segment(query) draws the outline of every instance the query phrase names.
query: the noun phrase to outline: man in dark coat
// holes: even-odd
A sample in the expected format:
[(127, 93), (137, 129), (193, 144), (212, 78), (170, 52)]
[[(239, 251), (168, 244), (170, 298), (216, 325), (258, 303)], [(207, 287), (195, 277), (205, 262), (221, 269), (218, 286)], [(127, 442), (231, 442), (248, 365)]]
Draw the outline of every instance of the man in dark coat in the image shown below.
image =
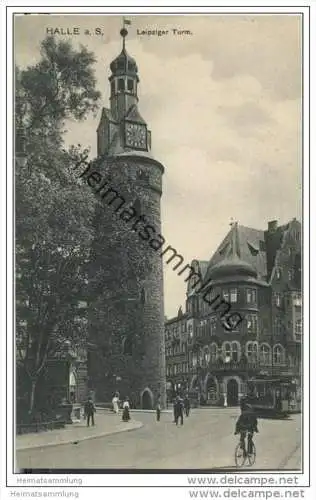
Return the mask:
[(186, 417), (188, 417), (190, 412), (190, 401), (188, 396), (187, 393), (184, 399), (184, 405), (185, 413)]
[(90, 396), (88, 400), (85, 404), (84, 410), (85, 416), (87, 420), (87, 425), (89, 428), (90, 424), (90, 418), (93, 427), (95, 425), (94, 418), (94, 414), (96, 411), (96, 410), (95, 406), (91, 397)]
[(161, 397), (159, 393), (157, 397), (156, 408), (156, 419), (159, 423), (160, 420), (161, 410)]
[(179, 417), (180, 419), (181, 425), (183, 425), (183, 414), (184, 406), (183, 401), (180, 396), (178, 396), (176, 397), (175, 406), (175, 421), (176, 425), (178, 425)]

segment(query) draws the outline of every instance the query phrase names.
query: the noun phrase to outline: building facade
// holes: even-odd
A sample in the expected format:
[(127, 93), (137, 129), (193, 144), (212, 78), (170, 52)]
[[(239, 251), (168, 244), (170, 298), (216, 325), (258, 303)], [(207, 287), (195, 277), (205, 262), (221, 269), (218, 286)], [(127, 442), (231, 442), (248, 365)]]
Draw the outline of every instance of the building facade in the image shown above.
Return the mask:
[(160, 214), (160, 202), (162, 191), (162, 175), (165, 168), (151, 155), (151, 134), (138, 109), (138, 88), (139, 80), (137, 64), (127, 53), (125, 43), (127, 32), (124, 28), (121, 32), (124, 47), (119, 55), (110, 65), (110, 108), (103, 108), (100, 123), (97, 131), (98, 155), (95, 165), (97, 172), (102, 175), (102, 185), (98, 191), (100, 202), (95, 218), (96, 233), (91, 256), (92, 263), (89, 280), (91, 288), (90, 307), (90, 349), (88, 360), (89, 386), (95, 391), (97, 400), (108, 401), (115, 391), (119, 391), (122, 397), (129, 396), (133, 405), (152, 408), (159, 393), (165, 405), (165, 361), (162, 259), (158, 252), (161, 221)]
[[(261, 231), (234, 223), (209, 262), (192, 261), (186, 301), (187, 339), (187, 360), (189, 372), (189, 391), (198, 393), (201, 404), (231, 406), (237, 405), (241, 397), (246, 394), (248, 381), (257, 377), (288, 378), (292, 380), (297, 407), (300, 403), (301, 383), (302, 311), (301, 288), (301, 224), (294, 219), (287, 224), (279, 227), (276, 221), (269, 222), (267, 231)], [(167, 357), (167, 365), (172, 363)]]
[(180, 306), (177, 316), (165, 322), (165, 341), (166, 363), (167, 395), (168, 403), (172, 401), (177, 392), (186, 392), (189, 388), (188, 346), (187, 314), (183, 312)]

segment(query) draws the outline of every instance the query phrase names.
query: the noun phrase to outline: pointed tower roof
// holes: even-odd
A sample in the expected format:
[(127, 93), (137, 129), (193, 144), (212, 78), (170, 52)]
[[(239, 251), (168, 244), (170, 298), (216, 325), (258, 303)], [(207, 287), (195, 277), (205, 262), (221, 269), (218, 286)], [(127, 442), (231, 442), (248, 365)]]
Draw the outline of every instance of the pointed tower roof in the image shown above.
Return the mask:
[(209, 267), (207, 274), (207, 279), (209, 280), (222, 279), (220, 278), (236, 275), (246, 276), (248, 277), (257, 278), (257, 270), (249, 263), (241, 258), (241, 251), (238, 230), (238, 223), (236, 222), (232, 224), (232, 228), (228, 236), (226, 244), (223, 253), (225, 254), (224, 258), (214, 265)]
[(110, 63), (110, 68), (114, 76), (125, 75), (136, 77), (138, 82), (139, 81), (137, 73), (138, 73), (138, 68), (135, 59), (128, 54), (125, 47), (125, 39), (128, 33), (128, 32), (124, 26), (120, 32), (123, 39), (123, 45), (121, 53)]

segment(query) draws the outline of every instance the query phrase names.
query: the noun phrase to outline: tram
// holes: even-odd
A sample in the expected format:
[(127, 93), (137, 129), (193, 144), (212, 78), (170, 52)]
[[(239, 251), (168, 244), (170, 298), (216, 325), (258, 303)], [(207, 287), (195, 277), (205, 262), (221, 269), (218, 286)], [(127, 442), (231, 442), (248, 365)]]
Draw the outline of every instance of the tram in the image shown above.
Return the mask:
[(295, 389), (291, 379), (263, 379), (258, 378), (247, 381), (247, 396), (243, 399), (246, 403), (250, 404), (257, 414), (262, 417), (266, 416), (284, 418), (288, 417), (292, 407), (293, 396)]

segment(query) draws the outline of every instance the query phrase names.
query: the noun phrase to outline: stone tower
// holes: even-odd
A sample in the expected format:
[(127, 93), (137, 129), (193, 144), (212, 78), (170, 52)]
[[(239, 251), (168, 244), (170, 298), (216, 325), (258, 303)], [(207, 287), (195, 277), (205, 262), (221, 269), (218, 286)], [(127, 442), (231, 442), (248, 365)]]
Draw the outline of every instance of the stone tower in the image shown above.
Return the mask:
[(125, 46), (127, 31), (124, 27), (120, 32), (123, 40), (122, 52), (110, 65), (111, 73), (109, 80), (111, 88), (110, 109), (103, 108), (97, 132), (98, 156), (94, 164), (96, 170), (106, 181), (107, 186), (99, 189), (98, 205), (95, 216), (95, 238), (92, 251), (92, 260), (90, 276), (90, 350), (88, 360), (89, 386), (96, 392), (96, 400), (109, 401), (115, 391), (119, 391), (121, 399), (128, 396), (133, 404), (147, 408), (152, 408), (159, 394), (163, 406), (165, 402), (165, 363), (162, 259), (159, 251), (162, 245), (160, 207), (163, 167), (151, 154), (151, 134), (138, 109), (138, 69), (135, 60), (128, 55)]

